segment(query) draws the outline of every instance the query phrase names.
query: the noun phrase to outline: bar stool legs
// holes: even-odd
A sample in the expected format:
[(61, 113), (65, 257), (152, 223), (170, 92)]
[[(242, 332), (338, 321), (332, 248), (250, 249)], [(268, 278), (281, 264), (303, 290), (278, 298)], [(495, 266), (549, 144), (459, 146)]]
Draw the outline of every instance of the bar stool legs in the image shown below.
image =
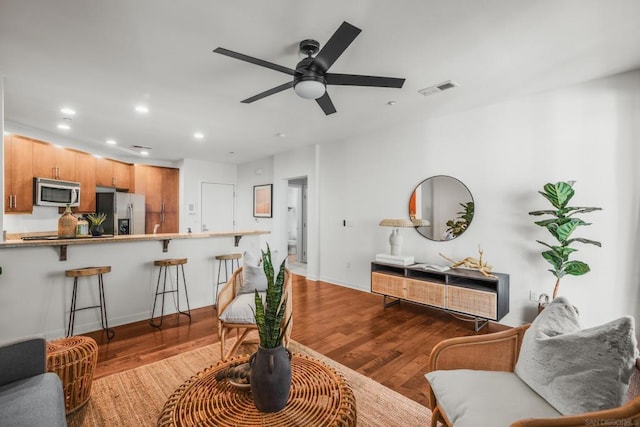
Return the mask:
[[(242, 256), (242, 254), (224, 254), (215, 256), (215, 259), (219, 261), (218, 268), (217, 280), (215, 286), (215, 293), (214, 297), (213, 306), (217, 308), (218, 300), (218, 291), (220, 284), (223, 284), (227, 282), (230, 276), (229, 273), (233, 273), (239, 266), (239, 260)], [(220, 280), (220, 277), (223, 263), (224, 263), (225, 277), (223, 281)], [(231, 272), (228, 271), (228, 265), (229, 261), (231, 265)], [(234, 261), (235, 262), (235, 270), (234, 268)]]
[[(191, 322), (190, 308), (189, 303), (184, 270), (184, 265), (187, 261), (186, 257), (185, 259), (170, 259), (154, 261), (154, 265), (160, 267), (152, 312), (150, 322), (151, 326), (158, 328), (162, 326), (164, 314), (165, 296), (168, 293), (175, 293), (176, 295), (175, 301), (177, 314), (182, 314), (187, 316)], [(176, 266), (176, 284), (175, 289), (167, 290), (167, 271), (170, 266)], [(182, 272), (182, 281), (186, 300), (187, 310), (183, 311), (180, 310), (179, 287), (180, 284), (179, 279), (179, 267)], [(154, 322), (157, 300), (160, 295), (162, 301), (160, 311), (159, 322)], [(163, 271), (164, 271), (163, 291), (159, 291), (161, 278)]]
[[(96, 308), (100, 309), (100, 321), (102, 329), (106, 332), (108, 342), (115, 336), (115, 331), (109, 328), (104, 290), (103, 273), (107, 273), (111, 271), (111, 266), (104, 266), (102, 267), (92, 267), (69, 270), (65, 271), (65, 276), (74, 278), (70, 311), (66, 334), (66, 338), (72, 336), (74, 332), (75, 312), (83, 310)], [(99, 305), (88, 306), (77, 308), (78, 277), (98, 276)]]

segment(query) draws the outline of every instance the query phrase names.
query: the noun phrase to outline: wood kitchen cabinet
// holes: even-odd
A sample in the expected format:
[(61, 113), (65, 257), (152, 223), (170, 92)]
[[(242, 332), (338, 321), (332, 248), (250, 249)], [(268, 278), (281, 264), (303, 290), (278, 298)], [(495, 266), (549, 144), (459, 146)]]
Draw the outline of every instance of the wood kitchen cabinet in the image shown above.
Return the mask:
[(54, 179), (69, 181), (77, 181), (76, 175), (77, 161), (77, 151), (66, 149), (44, 142), (33, 140), (33, 176)]
[(179, 169), (153, 166), (139, 165), (134, 165), (135, 185), (135, 192), (139, 194), (144, 194), (145, 198), (146, 218), (145, 217), (146, 229), (146, 233), (153, 233), (155, 227), (158, 225), (156, 232), (161, 233), (171, 233), (178, 232), (179, 224), (178, 208), (179, 196)]
[(90, 213), (95, 212), (96, 206), (96, 163), (97, 159), (90, 153), (77, 152), (76, 157), (76, 180), (81, 183), (80, 204), (74, 211), (78, 213)]
[(33, 209), (33, 175), (32, 170), (33, 148), (33, 140), (15, 135), (8, 135), (4, 137), (4, 161), (5, 167), (4, 186), (5, 192), (5, 213), (32, 213)]
[(132, 165), (114, 160), (102, 158), (96, 160), (96, 185), (98, 186), (116, 188), (122, 190), (129, 190), (131, 187), (131, 183)]

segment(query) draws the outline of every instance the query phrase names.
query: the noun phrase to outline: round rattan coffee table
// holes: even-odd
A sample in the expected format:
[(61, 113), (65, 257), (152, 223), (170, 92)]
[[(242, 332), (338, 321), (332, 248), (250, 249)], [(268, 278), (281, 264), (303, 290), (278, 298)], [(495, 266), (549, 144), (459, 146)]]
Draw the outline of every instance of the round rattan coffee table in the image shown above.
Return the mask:
[(229, 366), (247, 362), (249, 356), (242, 356), (223, 361), (200, 372), (185, 382), (169, 397), (158, 420), (158, 426), (324, 426), (356, 426), (356, 407), (354, 394), (343, 376), (320, 361), (301, 354), (294, 353), (292, 360), (292, 381), (289, 399), (285, 408), (277, 413), (263, 413), (257, 410), (253, 402), (250, 390), (241, 390), (230, 384), (227, 380), (217, 381), (215, 374)]

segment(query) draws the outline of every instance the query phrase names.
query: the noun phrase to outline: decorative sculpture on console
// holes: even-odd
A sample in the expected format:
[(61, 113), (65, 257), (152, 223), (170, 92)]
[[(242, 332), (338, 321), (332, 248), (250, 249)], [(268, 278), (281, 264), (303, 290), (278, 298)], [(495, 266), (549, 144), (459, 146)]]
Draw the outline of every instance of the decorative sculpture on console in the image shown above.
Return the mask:
[(459, 261), (455, 261), (440, 253), (439, 254), (441, 257), (452, 263), (451, 268), (455, 268), (462, 267), (472, 269), (476, 269), (485, 276), (495, 278), (497, 277), (491, 273), (493, 267), (486, 262), (487, 261), (483, 262), (483, 251), (478, 244), (479, 257), (478, 259), (471, 257), (467, 257)]

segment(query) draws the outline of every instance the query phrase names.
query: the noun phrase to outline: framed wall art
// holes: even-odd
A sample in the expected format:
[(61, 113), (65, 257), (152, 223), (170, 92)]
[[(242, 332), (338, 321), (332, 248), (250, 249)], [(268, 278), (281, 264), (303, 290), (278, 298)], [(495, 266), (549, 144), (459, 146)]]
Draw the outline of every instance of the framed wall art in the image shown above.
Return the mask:
[(272, 192), (272, 184), (266, 184), (264, 185), (260, 185), (254, 186), (253, 199), (253, 216), (257, 218), (272, 218), (272, 201), (273, 197)]

